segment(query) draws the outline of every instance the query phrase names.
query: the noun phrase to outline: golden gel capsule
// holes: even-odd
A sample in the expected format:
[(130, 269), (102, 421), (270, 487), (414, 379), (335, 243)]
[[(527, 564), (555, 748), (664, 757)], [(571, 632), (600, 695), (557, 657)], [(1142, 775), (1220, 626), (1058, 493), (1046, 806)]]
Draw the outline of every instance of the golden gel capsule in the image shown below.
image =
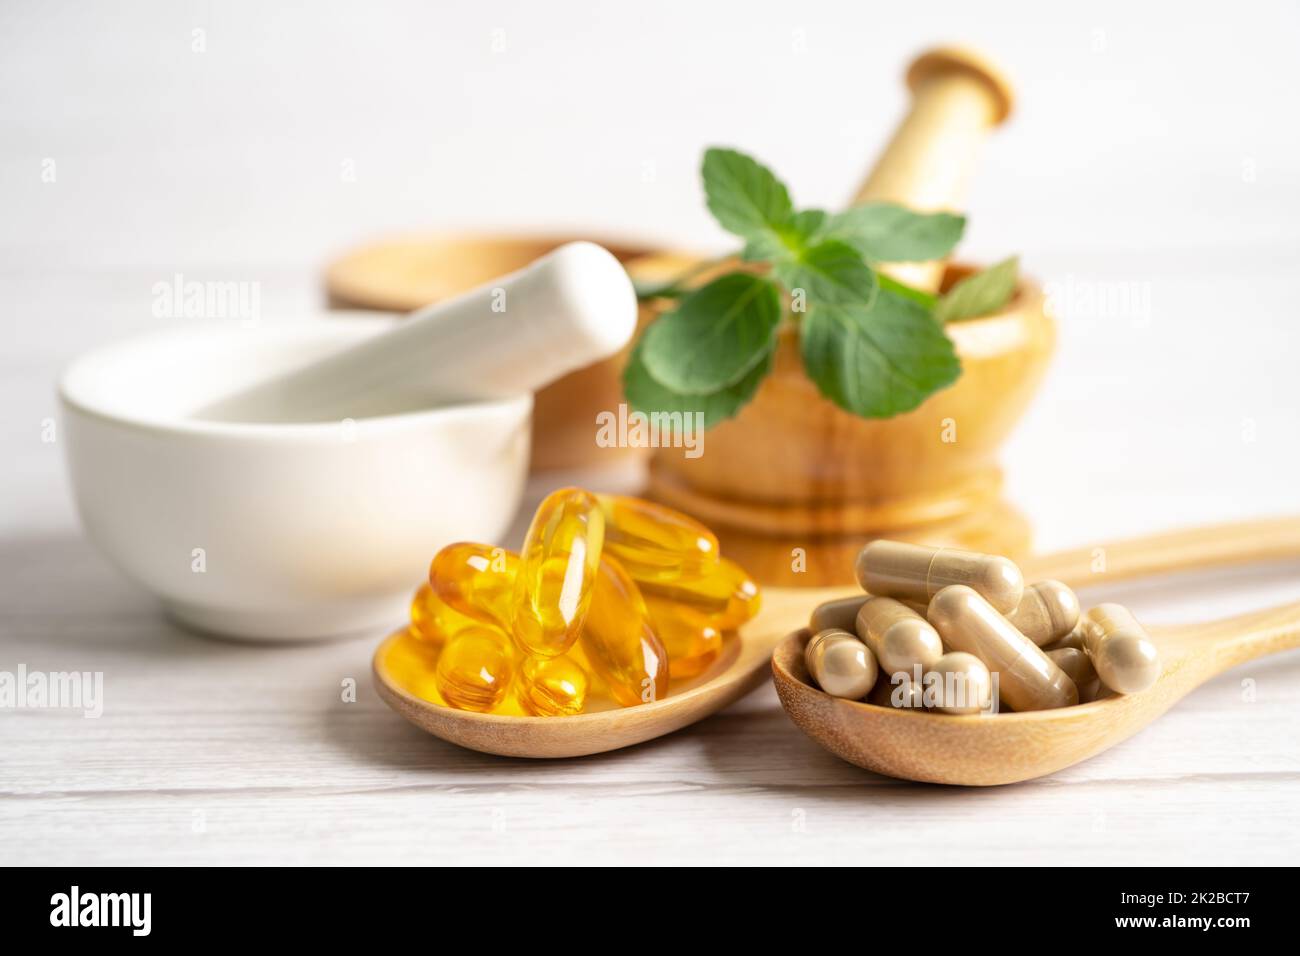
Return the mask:
[(516, 688), (520, 705), (533, 716), (564, 716), (581, 713), (584, 709), (589, 687), (588, 675), (582, 667), (568, 655), (555, 658), (528, 657), (519, 670)]
[(933, 694), (934, 708), (949, 714), (974, 714), (987, 710), (991, 702), (991, 677), (988, 669), (983, 662), (972, 654), (963, 652), (949, 652), (939, 657), (925, 678), (928, 693)]
[(436, 596), (453, 611), (482, 623), (492, 624), (509, 632), (512, 627), (514, 591), (519, 563), (518, 555), (504, 549), (476, 543), (460, 542), (443, 547), (430, 564), (429, 581)]
[(688, 606), (680, 605), (651, 596), (644, 596), (653, 628), (667, 652), (672, 679), (676, 681), (696, 676), (708, 668), (720, 655), (723, 639), (722, 632), (711, 624), (708, 617)]
[(866, 593), (819, 604), (813, 611), (810, 618), (809, 629), (815, 634), (827, 629), (836, 629), (854, 632), (859, 610), (870, 597)]
[(761, 596), (758, 584), (735, 562), (722, 557), (715, 572), (697, 579), (685, 579), (669, 584), (643, 581), (640, 586), (644, 594), (686, 605), (707, 615), (715, 628), (722, 631), (734, 630), (755, 616), (761, 604)]
[(872, 597), (861, 605), (855, 623), (856, 633), (873, 652), (882, 671), (889, 676), (901, 672), (912, 676), (918, 664), (923, 672), (930, 669), (943, 653), (943, 645), (937, 632), (921, 615), (899, 601), (885, 597)]
[(661, 700), (667, 694), (670, 669), (668, 652), (653, 629), (645, 602), (635, 583), (617, 561), (611, 558), (602, 558), (599, 564), (591, 605), (581, 637), (580, 646), (586, 658), (608, 687), (612, 696), (624, 707)]
[(1070, 677), (1080, 692), (1080, 697), (1082, 702), (1085, 688), (1097, 681), (1097, 674), (1090, 659), (1084, 651), (1074, 648), (1067, 647), (1046, 651), (1047, 656)]
[(1044, 647), (1067, 636), (1079, 622), (1080, 606), (1077, 596), (1069, 587), (1058, 581), (1049, 579), (1032, 584), (1026, 588), (1018, 606), (1006, 616), (1013, 625), (1038, 646)]
[(438, 657), (435, 673), (436, 688), (448, 705), (459, 709), (482, 712), (493, 711), (507, 697), (515, 671), (514, 650), (507, 635), (495, 627), (476, 625), (454, 635), (443, 647)]
[(873, 595), (891, 597), (906, 601), (929, 601), (943, 588), (953, 585), (965, 585), (977, 591), (999, 612), (1008, 613), (1017, 607), (1024, 592), (1023, 576), (1014, 563), (1003, 557), (949, 548), (939, 548), (878, 539), (870, 543), (859, 553), (856, 566), (857, 579), (864, 590)]
[(875, 659), (869, 648), (849, 631), (831, 629), (819, 633), (812, 637), (805, 649), (805, 663), (810, 674), (823, 691), (835, 697), (858, 700), (866, 696), (876, 683), (878, 671)]
[(603, 546), (605, 523), (603, 514), (594, 496), (580, 489), (568, 488), (555, 491), (545, 499), (536, 511), (524, 542), (514, 586), (513, 634), (526, 651), (536, 656), (554, 657), (565, 653), (578, 638), (591, 603)]
[(417, 636), (408, 628), (388, 645), (384, 655), (384, 664), (395, 683), (413, 695), (445, 706), (443, 698), (436, 688), (435, 671), (438, 658), (439, 647)]
[(458, 612), (440, 598), (429, 584), (425, 583), (418, 588), (410, 603), (410, 631), (417, 638), (436, 644), (441, 644), (458, 631), (474, 624), (474, 619)]
[(1161, 666), (1157, 649), (1145, 631), (1128, 609), (1118, 604), (1108, 603), (1092, 608), (1085, 617), (1085, 648), (1100, 679), (1107, 688), (1122, 694), (1138, 693), (1151, 687), (1161, 675)]
[(611, 495), (597, 495), (605, 520), (605, 550), (617, 560), (635, 581), (671, 582), (686, 578), (704, 577), (716, 571), (719, 564), (719, 546), (716, 536), (701, 523), (677, 511), (655, 503), (636, 498)]
[(954, 585), (940, 590), (930, 602), (928, 617), (941, 636), (946, 648), (973, 654), (984, 662), (991, 674), (996, 675), (999, 698), (1016, 711), (1042, 710), (1075, 705), (1078, 700), (1078, 689), (1065, 673), (1039, 648), (1012, 625), (983, 597), (968, 585)]
[(898, 683), (893, 683), (894, 677), (881, 675), (867, 698), (867, 702), (878, 706), (899, 709), (925, 710), (923, 683), (912, 680), (910, 676), (900, 676)]

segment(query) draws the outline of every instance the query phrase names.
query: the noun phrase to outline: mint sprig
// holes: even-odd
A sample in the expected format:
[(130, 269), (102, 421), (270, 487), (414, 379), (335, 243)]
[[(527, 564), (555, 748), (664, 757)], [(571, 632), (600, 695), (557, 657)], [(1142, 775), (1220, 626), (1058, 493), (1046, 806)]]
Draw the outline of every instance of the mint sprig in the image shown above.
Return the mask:
[(855, 305), (815, 305), (806, 316), (801, 332), (801, 352), (806, 373), (817, 383), (821, 392), (841, 407), (862, 417), (887, 417), (913, 409), (930, 394), (953, 383), (960, 374), (960, 363), (949, 339), (920, 304), (887, 290), (882, 290), (869, 310)]
[(804, 289), (809, 300), (829, 304), (869, 307), (875, 298), (878, 286), (876, 275), (852, 246), (838, 240), (822, 240), (815, 245), (802, 247), (796, 252), (772, 260), (772, 273), (788, 290)]
[(706, 151), (702, 169), (702, 176), (708, 208), (723, 228), (746, 240), (780, 239), (783, 231), (790, 223), (794, 213), (793, 205), (787, 188), (771, 171), (755, 160), (737, 151), (717, 148)]
[(740, 381), (714, 392), (705, 394), (687, 394), (674, 391), (661, 383), (651, 375), (644, 363), (644, 337), (633, 349), (623, 375), (624, 394), (632, 407), (643, 412), (680, 413), (699, 413), (703, 415), (703, 427), (707, 429), (733, 416), (753, 397), (762, 381), (770, 371), (773, 358), (771, 349)]
[(890, 203), (867, 203), (849, 209), (830, 218), (823, 228), (827, 237), (841, 239), (854, 247), (864, 258), (876, 262), (902, 262), (925, 261), (942, 258), (948, 255), (963, 235), (965, 217), (946, 213), (923, 214)]
[(785, 184), (761, 163), (735, 150), (714, 148), (706, 151), (701, 174), (708, 207), (722, 227), (744, 241), (740, 256), (766, 275), (744, 270), (727, 274), (691, 291), (683, 280), (655, 287), (650, 293), (679, 300), (676, 307), (657, 318), (636, 344), (624, 374), (624, 392), (631, 406), (642, 412), (701, 412), (707, 428), (734, 415), (751, 399), (771, 367), (784, 301), (799, 324), (804, 370), (824, 396), (853, 415), (883, 419), (912, 409), (960, 376), (960, 363), (942, 324), (996, 311), (1013, 295), (1017, 278), (1014, 258), (964, 280), (940, 297), (877, 273), (876, 263), (925, 261), (945, 257), (962, 237), (966, 219), (949, 213), (922, 214), (890, 203), (869, 203), (834, 215), (818, 209), (796, 209)]
[(643, 363), (652, 377), (671, 390), (685, 394), (708, 394), (738, 383), (772, 348), (774, 332), (781, 318), (781, 300), (777, 287), (768, 279), (745, 273), (732, 273), (716, 279), (685, 298), (676, 309), (663, 315), (647, 329), (643, 337)]

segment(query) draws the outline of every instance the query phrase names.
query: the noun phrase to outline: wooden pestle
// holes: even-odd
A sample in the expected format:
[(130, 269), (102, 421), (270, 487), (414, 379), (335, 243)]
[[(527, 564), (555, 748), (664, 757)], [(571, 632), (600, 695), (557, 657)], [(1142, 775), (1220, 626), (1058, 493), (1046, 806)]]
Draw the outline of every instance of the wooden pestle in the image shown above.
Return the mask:
[[(1013, 107), (1013, 89), (999, 70), (974, 53), (956, 48), (938, 48), (924, 53), (913, 62), (905, 75), (913, 96), (910, 109), (853, 200), (853, 205), (880, 201), (893, 202), (921, 211), (961, 211), (979, 148), (991, 129), (1005, 121)], [(944, 271), (943, 262), (891, 264), (882, 269), (895, 279), (929, 291), (937, 291)]]

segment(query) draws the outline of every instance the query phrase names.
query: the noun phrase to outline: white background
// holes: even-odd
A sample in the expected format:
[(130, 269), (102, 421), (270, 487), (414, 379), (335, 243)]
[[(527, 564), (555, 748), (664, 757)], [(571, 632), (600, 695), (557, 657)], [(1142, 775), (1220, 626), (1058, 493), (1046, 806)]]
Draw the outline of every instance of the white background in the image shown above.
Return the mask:
[[(1062, 303), (1060, 351), (1040, 398), (1005, 452), (1011, 495), (1033, 518), (1043, 550), (1164, 528), (1297, 511), (1300, 326), (1295, 273), (1300, 257), (1299, 10), (1294, 4), (968, 3), (349, 4), (10, 2), (0, 12), (0, 668), (105, 669), (110, 698), (99, 722), (51, 712), (0, 712), (0, 843), (14, 861), (832, 860), (858, 862), (1285, 861), (1297, 848), (1299, 658), (1274, 658), (1219, 679), (1132, 742), (1048, 780), (984, 793), (933, 789), (878, 779), (827, 756), (788, 723), (768, 688), (699, 727), (637, 749), (587, 760), (534, 765), (464, 753), (409, 729), (365, 688), (357, 705), (337, 704), (338, 679), (365, 675), (373, 640), (274, 651), (209, 642), (178, 631), (79, 538), (57, 446), (40, 442), (58, 368), (83, 348), (153, 326), (151, 286), (171, 278), (258, 281), (269, 320), (317, 306), (321, 264), (359, 240), (430, 228), (587, 229), (695, 249), (727, 248), (701, 204), (696, 165), (705, 145), (733, 144), (771, 163), (803, 205), (844, 203), (906, 104), (900, 75), (911, 53), (938, 41), (966, 41), (996, 55), (1019, 82), (1018, 115), (989, 145), (976, 180), (964, 256), (983, 261), (1019, 251), (1026, 271), (1061, 289), (1138, 292), (1137, 305), (1106, 314), (1079, 299)], [(1194, 619), (1300, 595), (1295, 566), (1125, 595), (1152, 620)], [(1257, 680), (1256, 702), (1242, 702), (1241, 678)]]

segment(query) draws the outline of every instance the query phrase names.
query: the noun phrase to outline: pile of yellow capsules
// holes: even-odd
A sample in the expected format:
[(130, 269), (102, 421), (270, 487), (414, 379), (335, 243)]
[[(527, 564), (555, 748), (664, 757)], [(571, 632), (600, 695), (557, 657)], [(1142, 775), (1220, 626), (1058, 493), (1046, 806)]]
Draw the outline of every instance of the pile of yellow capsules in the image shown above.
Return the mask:
[(812, 678), (829, 694), (885, 706), (933, 709), (956, 715), (995, 711), (1000, 707), (1019, 712), (1071, 706), (1114, 694), (1138, 693), (1150, 687), (1162, 673), (1157, 648), (1130, 611), (1118, 604), (1101, 604), (1082, 614), (1078, 598), (1068, 586), (1052, 579), (1026, 584), (1019, 568), (1006, 557), (878, 539), (865, 547), (857, 558), (856, 575), (865, 594), (819, 605), (810, 617), (811, 638), (805, 648), (805, 664)]
[(645, 500), (568, 488), (549, 494), (535, 513), (520, 554), (472, 542), (447, 545), (432, 560), (428, 580), (412, 598), (409, 628), (390, 646), (385, 660), (390, 671), (409, 692), (438, 704), (471, 711), (538, 716), (573, 715), (604, 698), (629, 707), (666, 697), (671, 679), (679, 681), (703, 673), (721, 654), (724, 636), (758, 613), (759, 587), (736, 563), (721, 557), (716, 536), (700, 523), (676, 511)]

